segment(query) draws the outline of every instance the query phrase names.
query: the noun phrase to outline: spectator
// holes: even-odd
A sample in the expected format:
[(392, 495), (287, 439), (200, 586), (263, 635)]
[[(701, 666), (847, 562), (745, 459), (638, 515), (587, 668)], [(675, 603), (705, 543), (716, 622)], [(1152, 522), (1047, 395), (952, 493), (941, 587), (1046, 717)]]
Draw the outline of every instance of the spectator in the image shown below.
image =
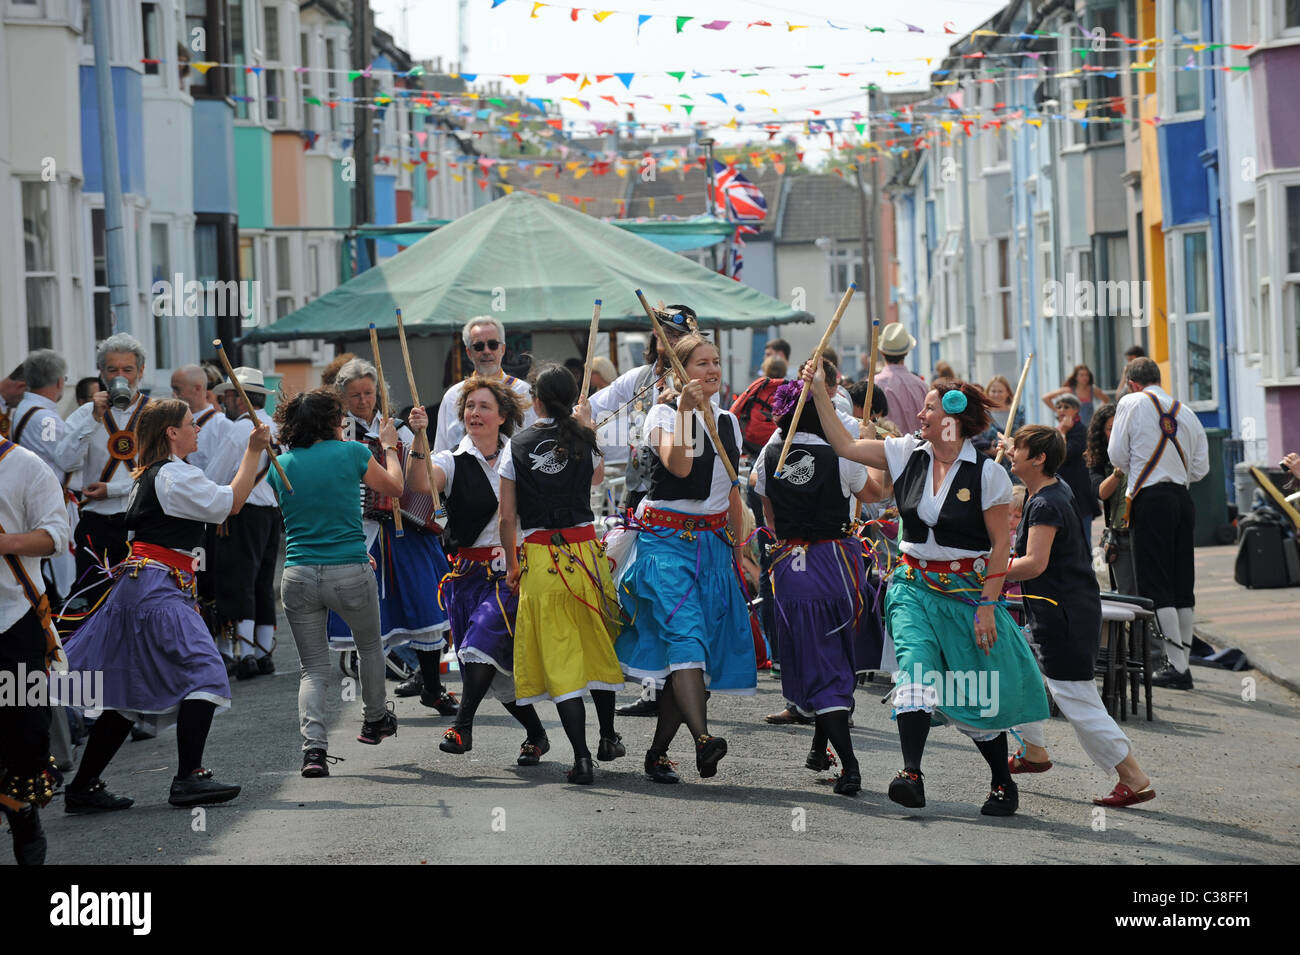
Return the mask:
[(573, 376), (576, 384), (581, 384), (585, 371), (585, 364), (582, 358), (570, 357), (563, 362), (564, 366)]
[(1050, 408), (1056, 409), (1056, 400), (1063, 395), (1070, 394), (1077, 398), (1080, 406), (1080, 418), (1085, 427), (1089, 424), (1095, 408), (1108, 403), (1110, 399), (1102, 389), (1096, 386), (1094, 377), (1088, 366), (1081, 364), (1075, 367), (1063, 386), (1043, 396), (1044, 403)]
[(16, 408), (22, 397), (26, 387), (23, 377), (23, 367), (21, 363), (9, 376), (0, 381), (0, 438), (8, 438), (10, 434), (12, 413)]
[(617, 371), (613, 363), (609, 358), (602, 356), (597, 356), (593, 359), (592, 368), (592, 375), (590, 385), (590, 392), (594, 392), (606, 387), (618, 377)]
[(1058, 421), (1057, 429), (1065, 440), (1066, 452), (1064, 460), (1055, 471), (1060, 480), (1069, 487), (1074, 496), (1075, 506), (1091, 547), (1091, 521), (1100, 512), (1092, 493), (1092, 487), (1084, 457), (1087, 444), (1087, 429), (1080, 419), (1078, 398), (1071, 394), (1065, 394), (1057, 398), (1054, 410)]
[(916, 346), (916, 341), (900, 322), (887, 324), (881, 331), (878, 348), (886, 363), (876, 377), (875, 382), (884, 392), (892, 419), (905, 433), (914, 430), (918, 425), (918, 418), (928, 389), (924, 380), (906, 368), (903, 363), (909, 352)]
[(99, 378), (96, 376), (88, 376), (77, 381), (75, 388), (75, 399), (78, 407), (92, 401), (94, 393), (99, 390), (100, 386)]
[[(832, 396), (837, 412), (845, 416), (850, 415), (852, 410), (852, 401), (848, 391), (842, 383), (842, 377), (837, 370), (833, 381)], [(829, 346), (823, 350), (823, 358), (838, 370), (840, 364), (840, 357), (836, 349)]]
[[(1008, 420), (1013, 393), (1008, 379), (1000, 375), (995, 375), (984, 389), (986, 396), (991, 403), (990, 412), (992, 423), (988, 432), (972, 440), (978, 451), (996, 456), (999, 434), (1006, 435), (1014, 434), (1024, 423), (1023, 408), (1017, 408), (1015, 421), (1008, 428)], [(1004, 459), (1004, 463), (1009, 468), (1009, 459)]]
[(1208, 445), (1203, 426), (1192, 411), (1160, 389), (1160, 369), (1153, 360), (1143, 357), (1132, 360), (1126, 370), (1130, 392), (1119, 401), (1107, 450), (1113, 466), (1134, 477), (1126, 488), (1133, 553), (1139, 594), (1153, 601), (1158, 622), (1167, 645), (1168, 665), (1153, 678), (1154, 685), (1192, 690), (1188, 656), (1193, 640), (1195, 570), (1193, 552), (1195, 508), (1187, 485), (1205, 477), (1209, 471)]
[(1134, 344), (1124, 352), (1126, 363), (1131, 361), (1135, 358), (1142, 357), (1146, 357), (1145, 349), (1142, 346)]
[(1291, 452), (1284, 457), (1281, 464), (1284, 469), (1290, 472), (1292, 482), (1300, 480), (1300, 454), (1295, 452)]
[[(357, 356), (349, 351), (339, 355), (322, 371), (321, 380), (322, 387), (333, 388), (339, 371), (342, 367)], [(214, 384), (220, 383), (220, 376)]]
[(958, 379), (954, 370), (948, 362), (940, 360), (935, 365), (931, 381), (932, 386), (936, 382), (946, 380), (956, 381)]
[(1094, 497), (1101, 501), (1105, 527), (1101, 546), (1108, 565), (1112, 589), (1117, 593), (1137, 595), (1131, 540), (1126, 513), (1127, 476), (1112, 464), (1107, 449), (1114, 425), (1116, 405), (1107, 403), (1096, 411), (1089, 426), (1085, 462), (1089, 468)]
[(780, 338), (768, 340), (765, 346), (764, 355), (764, 360), (775, 355), (780, 355), (788, 364), (791, 356), (791, 347), (788, 341)]

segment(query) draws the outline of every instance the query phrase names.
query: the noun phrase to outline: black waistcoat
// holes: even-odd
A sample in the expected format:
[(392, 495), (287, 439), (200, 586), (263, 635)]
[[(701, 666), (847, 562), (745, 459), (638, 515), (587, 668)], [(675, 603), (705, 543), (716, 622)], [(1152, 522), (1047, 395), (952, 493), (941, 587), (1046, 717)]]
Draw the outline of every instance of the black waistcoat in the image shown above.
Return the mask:
[(464, 547), (472, 547), (482, 532), (497, 515), (499, 503), (490, 480), (472, 449), (454, 453), (455, 465), (454, 475), (446, 497), (447, 519), (444, 543), (448, 551)]
[(515, 471), (516, 503), (521, 527), (557, 529), (577, 526), (595, 521), (590, 502), (590, 492), (594, 469), (590, 454), (585, 448), (576, 456), (563, 456), (555, 441), (557, 431), (554, 425), (541, 426), (533, 425), (512, 437), (510, 446)]
[(768, 444), (764, 453), (767, 498), (771, 501), (777, 538), (783, 540), (829, 540), (845, 536), (849, 499), (842, 491), (839, 478), (839, 458), (830, 446), (792, 443), (780, 480), (773, 477), (780, 456), (781, 444)]
[(139, 541), (169, 548), (183, 552), (190, 552), (203, 543), (204, 522), (169, 516), (164, 513), (157, 496), (155, 483), (159, 470), (169, 461), (162, 461), (150, 466), (133, 485), (125, 515), (125, 527), (135, 532), (134, 539)]
[[(664, 501), (679, 500), (707, 500), (710, 494), (717, 455), (704, 423), (694, 414), (687, 416), (687, 439), (695, 450), (689, 474), (684, 478), (673, 475), (655, 453), (653, 459), (650, 490), (647, 496), (651, 499)], [(734, 468), (738, 469), (740, 455), (728, 412), (716, 414), (716, 425), (724, 449)]]
[[(939, 521), (934, 527), (935, 541), (940, 546), (975, 551), (988, 552), (992, 545), (985, 523), (982, 505), (981, 478), (982, 468), (990, 464), (992, 460), (981, 454), (975, 462), (959, 461), (948, 494), (941, 506)], [(902, 522), (902, 538), (911, 543), (924, 544), (928, 538), (929, 526), (919, 518), (917, 511), (929, 477), (930, 453), (919, 448), (911, 455), (903, 472), (894, 480), (894, 491)]]

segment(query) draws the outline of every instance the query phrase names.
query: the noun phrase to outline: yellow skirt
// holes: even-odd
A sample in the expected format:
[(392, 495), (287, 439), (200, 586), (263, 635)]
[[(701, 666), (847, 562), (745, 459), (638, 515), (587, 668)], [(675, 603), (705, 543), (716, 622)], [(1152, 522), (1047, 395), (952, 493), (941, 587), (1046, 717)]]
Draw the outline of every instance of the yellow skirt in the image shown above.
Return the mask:
[(522, 571), (514, 646), (514, 677), (519, 706), (546, 700), (561, 701), (579, 696), (591, 689), (621, 690), (625, 679), (612, 644), (621, 629), (617, 597), (603, 545), (595, 540), (557, 546), (528, 543), (523, 544)]

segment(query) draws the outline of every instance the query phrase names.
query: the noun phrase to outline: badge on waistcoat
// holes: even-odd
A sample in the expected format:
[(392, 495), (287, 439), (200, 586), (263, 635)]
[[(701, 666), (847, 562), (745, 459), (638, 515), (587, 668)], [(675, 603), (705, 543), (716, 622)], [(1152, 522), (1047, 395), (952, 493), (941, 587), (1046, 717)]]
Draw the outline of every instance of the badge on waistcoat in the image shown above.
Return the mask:
[(958, 501), (965, 503), (969, 502), (971, 499), (971, 492), (969, 488), (965, 488), (963, 487), (958, 490), (955, 495)]
[(134, 432), (129, 430), (120, 430), (111, 433), (108, 439), (107, 447), (110, 457), (118, 461), (133, 461), (136, 455), (136, 436)]

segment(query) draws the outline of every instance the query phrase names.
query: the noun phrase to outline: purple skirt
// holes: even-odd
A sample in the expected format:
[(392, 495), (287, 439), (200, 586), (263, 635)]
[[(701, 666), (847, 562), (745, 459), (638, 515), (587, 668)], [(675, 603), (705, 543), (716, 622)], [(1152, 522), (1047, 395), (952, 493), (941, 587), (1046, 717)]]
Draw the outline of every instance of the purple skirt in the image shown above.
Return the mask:
[(806, 714), (851, 709), (856, 680), (855, 647), (859, 640), (860, 616), (866, 614), (862, 602), (865, 586), (861, 545), (854, 538), (820, 542), (805, 548), (784, 546), (773, 555), (772, 572), (776, 623), (781, 651), (782, 691), (787, 700)]
[(180, 590), (171, 569), (156, 563), (139, 569), (129, 568), (118, 576), (103, 606), (64, 645), (70, 671), (103, 673), (103, 697), (88, 712), (94, 716), (101, 710), (162, 717), (156, 721), (161, 728), (173, 721), (183, 699), (207, 699), (223, 710), (230, 706), (231, 691), (224, 663), (188, 591)]
[(510, 687), (507, 701), (513, 700), (514, 630), (518, 599), (507, 586), (504, 574), (495, 572), (485, 563), (463, 561), (458, 563), (458, 569), (444, 578), (442, 584), (442, 597), (450, 621), (452, 638), (461, 664), (480, 663), (492, 665), (500, 674), (493, 684), (493, 692), (505, 699), (503, 677)]
[(855, 630), (854, 656), (857, 673), (881, 671), (885, 645), (885, 635), (883, 617), (883, 594), (866, 578), (861, 592), (864, 605)]

